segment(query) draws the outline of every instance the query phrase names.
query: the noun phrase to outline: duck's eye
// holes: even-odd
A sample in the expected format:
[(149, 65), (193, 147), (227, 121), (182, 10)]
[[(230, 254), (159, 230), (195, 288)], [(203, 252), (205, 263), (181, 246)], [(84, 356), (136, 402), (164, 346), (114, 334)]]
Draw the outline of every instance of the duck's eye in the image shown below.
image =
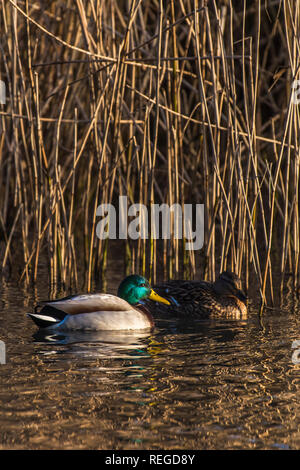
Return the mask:
[(143, 283), (139, 286), (144, 287), (147, 285), (144, 283)]

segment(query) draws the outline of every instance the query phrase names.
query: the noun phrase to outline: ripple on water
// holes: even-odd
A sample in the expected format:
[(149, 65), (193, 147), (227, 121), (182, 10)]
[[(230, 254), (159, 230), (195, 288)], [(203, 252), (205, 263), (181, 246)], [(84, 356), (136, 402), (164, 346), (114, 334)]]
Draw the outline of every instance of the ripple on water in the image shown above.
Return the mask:
[(155, 449), (262, 449), (266, 448), (295, 449), (300, 446), (299, 421), (300, 366), (292, 362), (292, 341), (300, 338), (298, 314), (296, 310), (289, 315), (274, 314), (265, 316), (263, 326), (258, 321), (254, 310), (247, 321), (215, 320), (182, 324), (183, 322), (158, 320), (156, 329), (152, 332), (106, 332), (53, 335), (40, 335), (24, 315), (33, 300), (33, 293), (25, 293), (13, 286), (7, 286), (5, 293), (2, 286), (2, 302), (0, 339), (5, 341), (7, 348), (7, 365), (0, 365), (1, 383), (0, 396), (1, 448), (126, 449), (144, 448)]

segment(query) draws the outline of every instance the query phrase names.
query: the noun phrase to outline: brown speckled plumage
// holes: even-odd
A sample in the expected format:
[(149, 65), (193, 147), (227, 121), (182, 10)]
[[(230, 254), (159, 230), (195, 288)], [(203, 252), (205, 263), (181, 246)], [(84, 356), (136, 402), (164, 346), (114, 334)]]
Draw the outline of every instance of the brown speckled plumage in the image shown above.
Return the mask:
[(169, 281), (154, 287), (157, 293), (170, 301), (171, 306), (156, 305), (156, 311), (173, 314), (186, 317), (196, 317), (207, 318), (211, 316), (216, 316), (241, 318), (247, 316), (246, 297), (242, 289), (242, 283), (238, 276), (231, 272), (225, 271), (219, 277), (216, 282), (212, 283), (204, 281), (193, 281), (177, 280)]

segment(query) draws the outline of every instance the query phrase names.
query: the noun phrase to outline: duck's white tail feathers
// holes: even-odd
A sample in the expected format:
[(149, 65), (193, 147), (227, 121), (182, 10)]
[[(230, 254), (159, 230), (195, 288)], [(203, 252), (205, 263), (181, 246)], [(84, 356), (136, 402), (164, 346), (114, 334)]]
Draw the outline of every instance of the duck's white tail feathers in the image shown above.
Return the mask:
[(47, 305), (43, 307), (41, 311), (37, 311), (37, 308), (35, 312), (36, 313), (29, 313), (27, 314), (34, 322), (38, 327), (42, 328), (46, 328), (50, 326), (54, 326), (54, 325), (59, 323), (65, 318), (66, 314), (66, 313)]
[(51, 316), (43, 314), (27, 313), (27, 314), (34, 322), (38, 327), (43, 328), (53, 325), (60, 322), (62, 320), (57, 320), (57, 319)]

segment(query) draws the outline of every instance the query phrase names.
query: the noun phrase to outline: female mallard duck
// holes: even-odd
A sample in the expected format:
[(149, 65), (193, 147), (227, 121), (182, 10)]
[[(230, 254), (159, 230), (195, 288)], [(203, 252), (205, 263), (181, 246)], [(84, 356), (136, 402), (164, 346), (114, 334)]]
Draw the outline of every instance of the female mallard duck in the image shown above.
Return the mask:
[[(210, 316), (218, 316), (245, 317), (247, 314), (246, 297), (242, 289), (242, 283), (238, 276), (231, 272), (225, 271), (219, 277), (216, 282), (212, 283), (204, 281), (195, 281), (173, 280), (154, 287), (157, 293), (170, 301), (171, 306), (167, 310), (180, 316), (180, 315), (206, 318)], [(157, 310), (163, 312), (167, 311), (158, 306)]]
[(39, 304), (35, 307), (35, 312), (27, 315), (41, 328), (45, 328), (59, 330), (131, 330), (151, 328), (154, 326), (153, 318), (149, 310), (146, 306), (141, 304), (145, 299), (149, 299), (169, 305), (168, 301), (156, 294), (144, 277), (137, 275), (131, 275), (124, 279), (121, 283), (118, 290), (118, 296), (103, 293), (97, 294), (75, 295), (52, 301), (46, 301)]

